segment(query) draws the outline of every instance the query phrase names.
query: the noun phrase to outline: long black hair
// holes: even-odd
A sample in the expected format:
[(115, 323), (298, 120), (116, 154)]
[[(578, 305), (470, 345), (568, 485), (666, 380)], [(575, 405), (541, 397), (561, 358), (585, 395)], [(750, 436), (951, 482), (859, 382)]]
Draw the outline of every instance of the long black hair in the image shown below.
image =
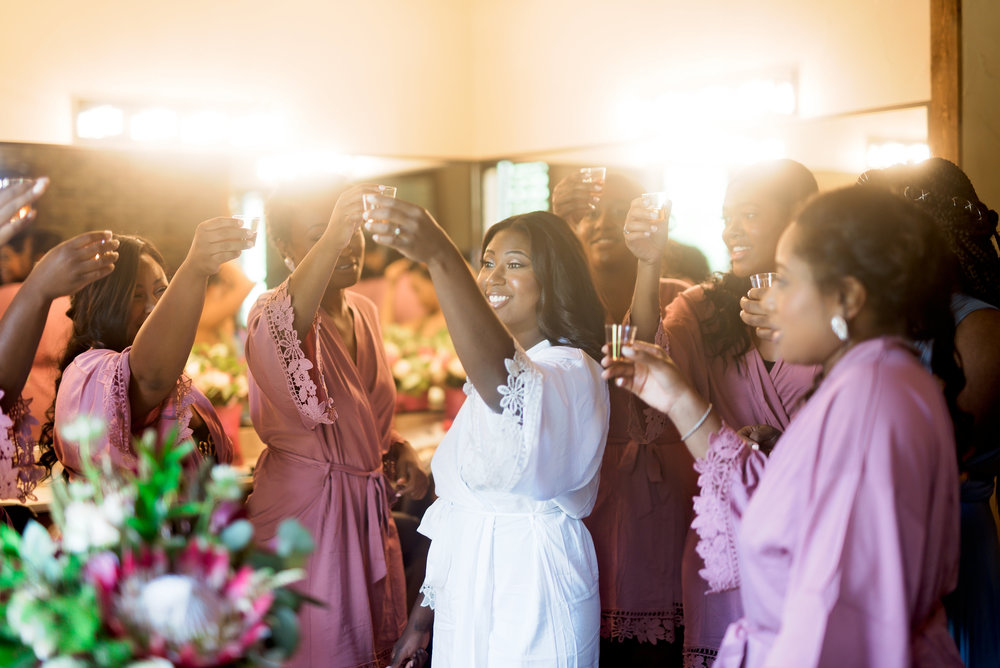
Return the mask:
[[(114, 235), (119, 242), (118, 257), (112, 273), (84, 287), (70, 298), (70, 308), (67, 312), (73, 323), (73, 330), (65, 352), (59, 364), (59, 374), (55, 386), (57, 396), (64, 369), (79, 355), (92, 348), (102, 348), (120, 352), (132, 343), (128, 335), (129, 314), (141, 256), (146, 254), (166, 270), (166, 265), (162, 256), (151, 242), (141, 237), (126, 235)], [(55, 400), (46, 413), (46, 421), (41, 431), (39, 442), (42, 452), (39, 462), (51, 470), (56, 460), (53, 447)]]
[(821, 289), (833, 289), (844, 277), (852, 276), (864, 286), (876, 324), (889, 331), (900, 329), (911, 341), (933, 341), (932, 371), (944, 382), (944, 393), (958, 436), (971, 427), (969, 416), (957, 408), (957, 397), (966, 382), (954, 346), (955, 325), (950, 305), (952, 285), (941, 277), (947, 275), (951, 262), (941, 230), (927, 213), (896, 195), (878, 188), (852, 186), (822, 195), (813, 200), (798, 216), (794, 253), (808, 264), (814, 278)]
[[(733, 360), (738, 360), (752, 348), (751, 330), (740, 318), (740, 298), (746, 294), (750, 287), (749, 277), (740, 277), (731, 272), (714, 274), (704, 294), (713, 306), (711, 314), (700, 323), (701, 333), (709, 356), (722, 358), (724, 365)], [(818, 191), (816, 179), (810, 170), (800, 163), (789, 159), (782, 159), (757, 163), (741, 169), (730, 178), (729, 187), (739, 184), (751, 184), (759, 188), (780, 205), (786, 219), (786, 225), (790, 224), (796, 213), (806, 201)]]
[(538, 311), (539, 327), (544, 337), (556, 345), (567, 345), (579, 348), (596, 360), (600, 360), (604, 336), (605, 315), (603, 306), (592, 279), (588, 262), (580, 242), (566, 221), (550, 212), (536, 211), (510, 217), (490, 227), (484, 236), (482, 247), (484, 253), (491, 240), (501, 231), (511, 229), (523, 232), (530, 239), (532, 267), (541, 289)]

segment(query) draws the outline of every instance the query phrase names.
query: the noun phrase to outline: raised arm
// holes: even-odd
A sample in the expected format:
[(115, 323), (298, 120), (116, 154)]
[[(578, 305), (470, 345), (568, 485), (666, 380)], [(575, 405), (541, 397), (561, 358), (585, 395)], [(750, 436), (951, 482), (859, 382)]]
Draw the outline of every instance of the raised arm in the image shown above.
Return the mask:
[(113, 239), (110, 231), (93, 231), (76, 236), (54, 247), (38, 262), (14, 297), (0, 322), (0, 388), (4, 393), (0, 406), (7, 413), (18, 399), (33, 364), (35, 353), (43, 331), (52, 301), (58, 297), (72, 294), (86, 285), (111, 273), (117, 258), (118, 241)]
[(234, 259), (253, 244), (247, 232), (241, 228), (239, 221), (231, 218), (214, 218), (203, 222), (197, 227), (189, 252), (169, 285), (135, 336), (129, 359), (131, 378), (129, 390), (133, 416), (138, 420), (147, 415), (165, 399), (174, 389), (190, 354), (203, 306), (208, 277), (217, 272), (223, 263)]
[(414, 204), (390, 198), (378, 197), (379, 208), (369, 212), (372, 222), (367, 223), (376, 241), (393, 247), (411, 259), (427, 264), (455, 349), (471, 381), (482, 398), (491, 408), (499, 411), (501, 395), (497, 388), (506, 384), (508, 375), (505, 360), (513, 358), (516, 348), (513, 336), (500, 321), (482, 293), (468, 265), (450, 238), (426, 210)]
[(662, 260), (668, 238), (669, 203), (667, 206), (664, 220), (658, 220), (658, 210), (645, 207), (641, 197), (632, 201), (625, 225), (624, 234), (627, 246), (637, 259), (637, 275), (630, 312), (630, 322), (638, 328), (636, 339), (650, 342), (654, 340), (661, 318), (659, 291)]
[(325, 293), (339, 255), (348, 245), (355, 231), (361, 224), (362, 204), (361, 195), (367, 186), (353, 186), (339, 196), (327, 225), (319, 239), (296, 265), (289, 279), (287, 290), (290, 297), (294, 315), (293, 326), (300, 340), (304, 340), (310, 329), (317, 310)]

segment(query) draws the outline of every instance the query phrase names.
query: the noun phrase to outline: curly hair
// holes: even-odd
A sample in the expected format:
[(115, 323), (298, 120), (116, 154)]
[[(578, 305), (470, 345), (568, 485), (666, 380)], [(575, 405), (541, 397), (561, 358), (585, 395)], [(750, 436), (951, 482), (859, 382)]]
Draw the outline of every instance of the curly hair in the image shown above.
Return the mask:
[[(130, 306), (134, 291), (141, 256), (147, 255), (166, 270), (166, 264), (161, 254), (151, 242), (138, 236), (114, 235), (119, 242), (118, 257), (112, 273), (86, 286), (70, 297), (70, 308), (67, 312), (73, 323), (72, 335), (59, 365), (59, 373), (55, 385), (57, 396), (64, 369), (79, 355), (92, 348), (101, 348), (120, 352), (133, 343), (128, 337), (128, 323)], [(39, 441), (42, 451), (40, 462), (50, 470), (56, 460), (52, 448), (54, 428), (55, 400), (46, 413), (46, 421), (41, 431)]]
[(798, 216), (794, 253), (809, 265), (813, 277), (821, 289), (832, 290), (844, 277), (852, 276), (864, 286), (876, 324), (887, 331), (898, 331), (901, 324), (903, 334), (913, 341), (933, 341), (932, 371), (945, 383), (944, 393), (958, 434), (971, 427), (970, 417), (958, 409), (956, 400), (965, 383), (954, 341), (955, 324), (951, 311), (951, 286), (940, 278), (951, 262), (940, 229), (925, 211), (882, 189), (852, 186), (816, 197)]
[[(740, 318), (740, 298), (746, 294), (750, 287), (749, 278), (737, 276), (731, 272), (714, 274), (705, 291), (705, 296), (713, 305), (712, 314), (701, 322), (701, 332), (709, 356), (722, 358), (724, 365), (731, 360), (738, 360), (752, 348), (751, 331)], [(753, 164), (736, 172), (729, 181), (729, 187), (738, 184), (752, 184), (778, 203), (786, 215), (786, 224), (790, 223), (806, 200), (818, 192), (818, 185), (812, 172), (799, 162), (787, 159), (780, 159)]]
[(882, 187), (908, 199), (931, 216), (943, 233), (944, 238), (955, 259), (957, 288), (963, 293), (1000, 307), (1000, 235), (997, 230), (998, 214), (980, 201), (971, 182), (965, 173), (953, 163), (942, 158), (932, 158), (915, 165), (901, 165), (864, 172), (858, 179), (858, 184)]
[(600, 360), (604, 336), (605, 315), (603, 306), (592, 279), (588, 262), (579, 240), (565, 219), (545, 211), (536, 211), (510, 217), (490, 227), (484, 236), (482, 247), (484, 253), (491, 240), (501, 231), (511, 229), (523, 232), (530, 240), (533, 271), (541, 289), (538, 311), (539, 327), (545, 338), (555, 345), (568, 345), (579, 348), (596, 360)]

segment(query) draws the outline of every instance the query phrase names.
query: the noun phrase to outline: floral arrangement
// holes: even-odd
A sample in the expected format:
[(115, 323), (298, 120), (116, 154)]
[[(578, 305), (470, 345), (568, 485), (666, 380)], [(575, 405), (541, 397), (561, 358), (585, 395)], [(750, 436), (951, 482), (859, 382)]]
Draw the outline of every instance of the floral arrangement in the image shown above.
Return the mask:
[(215, 405), (225, 405), (245, 399), (248, 394), (248, 382), (244, 364), (234, 347), (223, 343), (216, 344), (197, 344), (193, 347), (184, 371), (187, 376), (191, 378), (193, 385), (201, 391)]
[[(54, 479), (51, 512), (56, 538), (38, 523), (30, 522), (20, 536), (6, 524), (0, 527), (0, 664), (7, 667), (82, 668), (94, 666), (145, 668), (260, 665), (277, 666), (293, 652), (298, 642), (297, 608), (307, 599), (287, 587), (302, 578), (305, 559), (314, 547), (311, 536), (295, 520), (281, 524), (272, 551), (254, 546), (252, 525), (242, 516), (242, 492), (235, 468), (206, 465), (195, 471), (184, 460), (193, 447), (190, 441), (156, 443), (152, 430), (136, 442), (138, 474), (115, 473), (108, 465), (85, 464), (85, 477), (70, 483)], [(83, 417), (61, 429), (62, 438), (79, 443), (84, 462), (89, 462), (90, 446), (105, 428), (99, 420)]]
[(443, 329), (430, 336), (420, 336), (407, 328), (389, 324), (383, 332), (383, 340), (388, 362), (392, 371), (398, 393), (414, 397), (426, 397), (431, 408), (443, 406), (446, 388), (461, 388), (466, 380), (466, 373), (458, 357), (447, 331)]

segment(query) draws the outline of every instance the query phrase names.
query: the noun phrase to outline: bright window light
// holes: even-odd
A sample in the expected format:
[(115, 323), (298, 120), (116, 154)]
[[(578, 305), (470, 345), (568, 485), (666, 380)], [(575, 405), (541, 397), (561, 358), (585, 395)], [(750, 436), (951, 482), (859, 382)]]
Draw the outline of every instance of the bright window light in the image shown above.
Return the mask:
[(866, 169), (879, 169), (898, 164), (914, 164), (922, 162), (930, 157), (929, 145), (925, 142), (886, 141), (869, 142), (866, 153)]
[(230, 139), (232, 145), (244, 148), (269, 148), (281, 146), (285, 143), (286, 134), (284, 125), (277, 116), (267, 113), (254, 113), (246, 115), (233, 117)]
[(78, 137), (86, 139), (102, 139), (110, 137), (116, 137), (122, 135), (124, 130), (124, 113), (122, 109), (111, 105), (102, 105), (81, 111), (77, 114), (76, 133)]
[(227, 142), (229, 134), (229, 120), (226, 114), (214, 111), (202, 111), (185, 115), (180, 121), (180, 138), (183, 143), (195, 145), (214, 145)]
[(161, 142), (175, 138), (178, 133), (178, 115), (175, 111), (163, 108), (151, 108), (132, 114), (130, 121), (130, 136), (133, 140), (143, 142)]

